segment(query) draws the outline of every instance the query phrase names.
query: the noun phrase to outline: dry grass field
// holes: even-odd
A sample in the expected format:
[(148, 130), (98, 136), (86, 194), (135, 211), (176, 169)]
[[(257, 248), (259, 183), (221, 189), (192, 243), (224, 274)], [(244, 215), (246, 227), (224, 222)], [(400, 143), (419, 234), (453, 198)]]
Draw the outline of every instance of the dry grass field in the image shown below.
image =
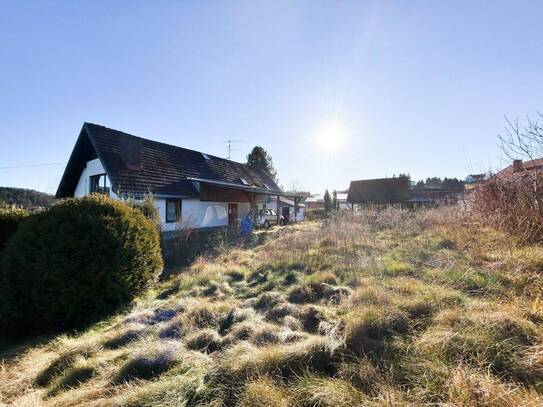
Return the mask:
[(271, 230), (261, 244), (225, 248), (217, 256), (202, 258), (136, 300), (127, 311), (95, 325), (77, 335), (64, 335), (4, 351), (0, 368), (0, 404), (19, 406), (386, 406), (428, 405), (451, 406), (543, 406), (543, 246), (522, 246), (509, 236), (478, 226), (452, 208), (414, 213), (398, 211), (343, 216), (321, 223), (313, 222)]

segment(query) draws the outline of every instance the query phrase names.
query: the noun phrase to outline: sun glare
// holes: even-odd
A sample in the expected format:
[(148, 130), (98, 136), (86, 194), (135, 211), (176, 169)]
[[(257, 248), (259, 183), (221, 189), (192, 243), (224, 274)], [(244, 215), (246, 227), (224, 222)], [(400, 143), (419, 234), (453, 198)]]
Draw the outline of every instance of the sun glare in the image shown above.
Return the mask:
[(341, 148), (345, 141), (346, 137), (346, 131), (343, 125), (337, 120), (331, 120), (323, 125), (321, 129), (317, 133), (315, 137), (315, 141), (319, 149), (328, 154), (331, 154), (336, 152)]

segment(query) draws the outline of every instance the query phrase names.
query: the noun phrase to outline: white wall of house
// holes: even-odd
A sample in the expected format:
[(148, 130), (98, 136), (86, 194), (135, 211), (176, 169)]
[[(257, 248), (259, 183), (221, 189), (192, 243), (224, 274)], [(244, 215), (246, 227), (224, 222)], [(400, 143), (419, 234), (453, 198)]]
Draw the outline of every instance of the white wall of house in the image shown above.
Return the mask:
[[(75, 190), (74, 193), (74, 197), (79, 198), (90, 194), (90, 177), (92, 176), (106, 173), (106, 172), (99, 158), (97, 158), (87, 162), (86, 166), (83, 170)], [(106, 174), (106, 182), (107, 186), (111, 187), (111, 183), (109, 179)], [(116, 194), (110, 190), (110, 197), (117, 198)]]
[[(166, 199), (155, 199), (156, 205), (158, 209), (163, 231), (171, 231), (185, 227), (198, 228), (219, 227), (228, 225), (228, 203), (224, 202), (206, 202), (195, 199), (183, 199), (181, 203), (181, 221), (178, 223), (165, 223), (166, 215)], [(237, 203), (238, 207), (238, 219), (245, 217), (250, 211), (250, 203)]]

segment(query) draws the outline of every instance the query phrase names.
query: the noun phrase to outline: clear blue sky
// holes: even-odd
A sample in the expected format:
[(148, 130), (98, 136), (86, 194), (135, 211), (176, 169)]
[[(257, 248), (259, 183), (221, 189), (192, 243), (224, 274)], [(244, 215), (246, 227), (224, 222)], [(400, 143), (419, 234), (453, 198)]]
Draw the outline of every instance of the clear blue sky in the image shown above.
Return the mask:
[[(496, 135), (504, 132), (505, 116), (523, 118), (543, 109), (543, 2), (501, 1), (353, 1), (268, 1), (121, 2), (79, 1), (22, 2), (3, 1), (0, 16), (0, 167), (67, 161), (83, 122), (90, 121), (145, 137), (225, 157), (225, 138), (244, 139), (232, 157), (241, 162), (252, 145), (263, 145), (272, 155), (283, 186), (295, 183), (316, 193), (328, 188), (346, 188), (350, 180), (408, 173), (415, 179), (431, 176), (462, 176), (501, 165)], [(54, 192), (64, 168), (57, 166), (0, 170), (0, 184)], [(341, 139), (327, 145), (326, 137)]]

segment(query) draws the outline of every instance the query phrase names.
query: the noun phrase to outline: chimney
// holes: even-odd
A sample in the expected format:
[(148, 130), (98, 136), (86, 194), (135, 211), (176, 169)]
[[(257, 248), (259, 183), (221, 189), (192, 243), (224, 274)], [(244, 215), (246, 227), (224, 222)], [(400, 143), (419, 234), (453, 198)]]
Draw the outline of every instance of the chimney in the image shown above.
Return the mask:
[(513, 160), (513, 172), (515, 173), (519, 172), (523, 170), (523, 164), (522, 160), (515, 159), (517, 160)]

